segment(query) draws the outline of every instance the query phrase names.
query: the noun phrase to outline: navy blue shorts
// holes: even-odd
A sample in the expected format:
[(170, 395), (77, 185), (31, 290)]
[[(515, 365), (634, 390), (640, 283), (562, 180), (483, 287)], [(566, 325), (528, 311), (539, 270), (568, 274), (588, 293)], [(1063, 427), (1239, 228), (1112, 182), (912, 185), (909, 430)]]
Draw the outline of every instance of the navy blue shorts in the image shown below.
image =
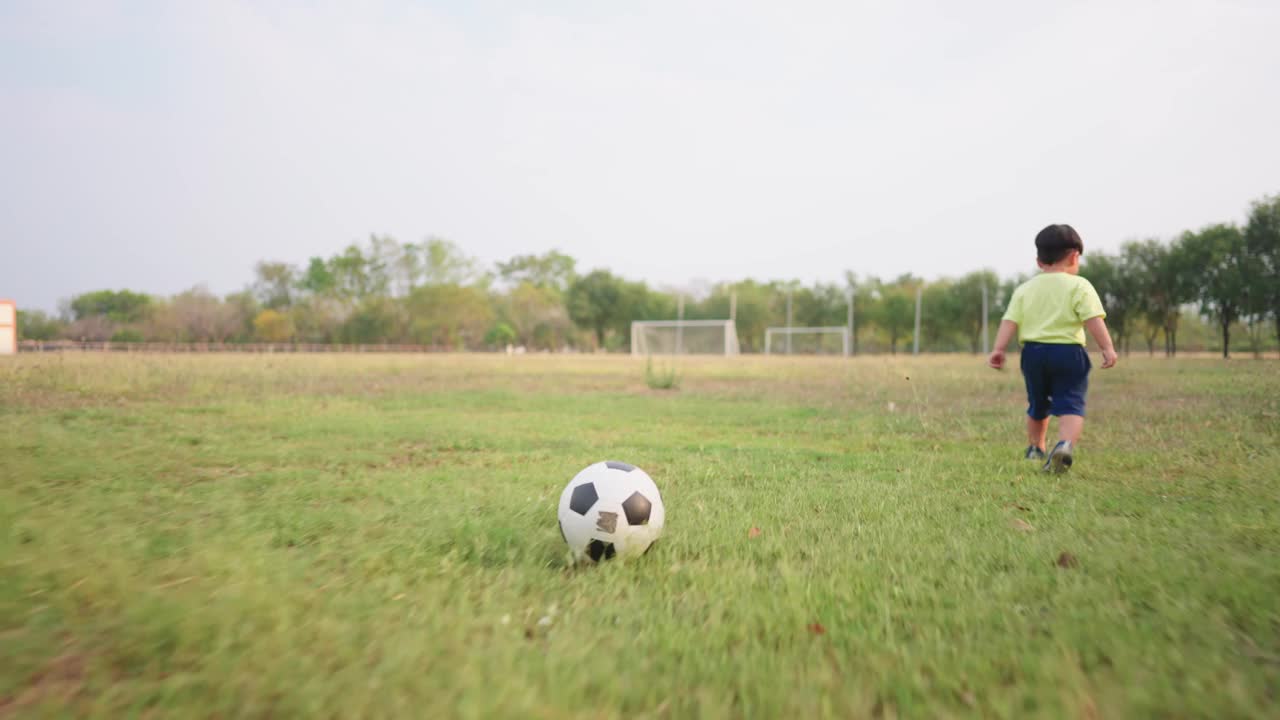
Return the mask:
[(1092, 366), (1088, 353), (1083, 346), (1071, 344), (1049, 344), (1033, 342), (1025, 342), (1021, 352), (1021, 369), (1025, 380), (1029, 405), (1027, 414), (1038, 421), (1052, 415), (1084, 415), (1089, 372)]

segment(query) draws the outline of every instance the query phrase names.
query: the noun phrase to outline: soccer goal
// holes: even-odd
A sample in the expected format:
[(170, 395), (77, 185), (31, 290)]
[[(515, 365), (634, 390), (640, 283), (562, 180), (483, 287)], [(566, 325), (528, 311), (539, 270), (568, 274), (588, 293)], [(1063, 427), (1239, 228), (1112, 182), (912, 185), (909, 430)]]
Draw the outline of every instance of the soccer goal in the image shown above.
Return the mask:
[(631, 327), (631, 352), (632, 356), (659, 355), (702, 354), (731, 356), (740, 354), (740, 347), (734, 321), (730, 320), (671, 320), (667, 321), (633, 321)]
[(17, 350), (17, 329), (16, 306), (12, 301), (0, 300), (0, 355), (14, 354)]
[(844, 326), (831, 326), (829, 327), (767, 327), (765, 334), (765, 354), (836, 354), (850, 356), (851, 342), (849, 328)]

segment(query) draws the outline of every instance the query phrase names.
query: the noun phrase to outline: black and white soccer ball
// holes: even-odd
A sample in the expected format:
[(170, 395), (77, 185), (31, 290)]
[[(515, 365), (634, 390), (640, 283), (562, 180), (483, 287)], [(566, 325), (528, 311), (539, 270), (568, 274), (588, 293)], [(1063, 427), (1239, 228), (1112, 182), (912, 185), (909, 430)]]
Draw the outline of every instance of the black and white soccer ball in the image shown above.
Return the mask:
[(558, 517), (561, 532), (575, 561), (601, 561), (606, 559), (635, 557), (644, 554), (663, 532), (665, 511), (656, 483), (642, 470), (625, 462), (605, 461), (596, 463), (582, 470), (565, 487), (559, 502)]

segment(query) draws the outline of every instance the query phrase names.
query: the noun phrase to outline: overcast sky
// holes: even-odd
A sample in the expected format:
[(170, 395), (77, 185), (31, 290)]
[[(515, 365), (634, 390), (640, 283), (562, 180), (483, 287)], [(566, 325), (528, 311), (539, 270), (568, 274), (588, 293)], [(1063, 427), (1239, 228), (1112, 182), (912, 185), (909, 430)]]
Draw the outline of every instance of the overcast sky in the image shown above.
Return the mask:
[(891, 277), (909, 271), (931, 278), (989, 266), (1005, 275), (1034, 269), (1032, 238), (1047, 222), (1073, 223), (1091, 248), (1112, 249), (1129, 237), (1170, 235), (1217, 221), (1242, 221), (1250, 201), (1280, 190), (1280, 2), (1269, 0), (1110, 2), (568, 2), (101, 2), (0, 0), (0, 296), (46, 310), (79, 291), (123, 287), (166, 295), (203, 283), (220, 294), (243, 288), (260, 258), (302, 263), (379, 232), (407, 242), (438, 234), (486, 262), (556, 248), (579, 259), (580, 270), (602, 267), (662, 286), (752, 277), (836, 281), (845, 269)]

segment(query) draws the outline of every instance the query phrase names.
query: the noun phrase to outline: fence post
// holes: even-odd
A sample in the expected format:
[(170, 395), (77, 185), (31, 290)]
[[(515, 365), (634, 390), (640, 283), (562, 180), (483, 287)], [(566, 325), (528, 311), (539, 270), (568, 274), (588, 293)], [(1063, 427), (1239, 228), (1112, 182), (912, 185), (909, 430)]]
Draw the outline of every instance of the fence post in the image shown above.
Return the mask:
[(982, 287), (982, 351), (983, 355), (987, 355), (989, 351), (988, 322), (989, 309), (988, 308), (988, 286), (984, 283)]
[(792, 352), (792, 340), (791, 329), (793, 322), (793, 312), (792, 308), (793, 290), (788, 287), (787, 302), (787, 312), (786, 350), (786, 354), (790, 355)]
[[(851, 356), (851, 344), (854, 337), (855, 327), (854, 306), (855, 286), (852, 285), (847, 295), (848, 330), (849, 334), (845, 341), (845, 350), (844, 355)], [(856, 344), (852, 348), (852, 352), (856, 355)]]
[(913, 355), (919, 355), (920, 336), (921, 314), (922, 291), (923, 283), (917, 285), (914, 331), (913, 351)]
[(682, 354), (683, 346), (683, 331), (684, 309), (684, 297), (682, 293), (678, 296), (678, 320), (676, 336), (675, 353), (678, 356)]

